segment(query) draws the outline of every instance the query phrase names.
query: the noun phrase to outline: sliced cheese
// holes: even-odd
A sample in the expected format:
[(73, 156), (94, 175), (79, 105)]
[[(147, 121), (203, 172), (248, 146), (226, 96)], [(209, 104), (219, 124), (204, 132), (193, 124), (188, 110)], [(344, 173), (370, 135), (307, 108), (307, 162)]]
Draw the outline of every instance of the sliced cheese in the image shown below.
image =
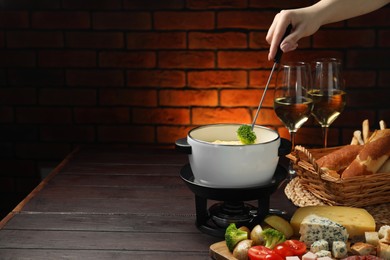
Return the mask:
[(293, 228), (295, 236), (299, 236), (300, 225), (303, 219), (307, 216), (313, 214), (323, 217), (327, 218), (344, 226), (347, 230), (350, 238), (354, 236), (360, 235), (364, 235), (365, 232), (374, 231), (376, 227), (374, 219), (365, 209), (339, 206), (308, 206), (297, 209), (293, 215), (290, 222)]

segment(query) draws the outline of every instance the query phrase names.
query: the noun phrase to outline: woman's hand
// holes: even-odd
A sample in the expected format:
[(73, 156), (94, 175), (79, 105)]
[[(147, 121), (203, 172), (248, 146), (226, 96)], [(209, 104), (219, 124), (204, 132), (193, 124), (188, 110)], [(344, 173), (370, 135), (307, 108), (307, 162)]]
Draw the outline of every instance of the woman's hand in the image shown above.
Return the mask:
[[(270, 45), (270, 49), (268, 59), (271, 60), (275, 57), (279, 45), (283, 52), (288, 52), (294, 50), (298, 47), (298, 42), (301, 38), (312, 35), (318, 30), (321, 25), (309, 8), (300, 8), (302, 9), (287, 10), (283, 10), (275, 16), (274, 20), (269, 29), (266, 38), (267, 41)], [(292, 30), (290, 34), (281, 42), (281, 40), (289, 24), (293, 25), (292, 26)]]

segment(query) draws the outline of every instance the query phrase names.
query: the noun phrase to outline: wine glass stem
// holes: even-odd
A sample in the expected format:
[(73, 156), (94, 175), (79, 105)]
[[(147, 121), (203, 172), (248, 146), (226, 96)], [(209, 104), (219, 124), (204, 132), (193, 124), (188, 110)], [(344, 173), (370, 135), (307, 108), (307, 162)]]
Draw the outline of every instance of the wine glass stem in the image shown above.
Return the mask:
[(324, 142), (323, 144), (324, 148), (327, 148), (327, 144), (328, 134), (329, 127), (325, 126), (322, 127), (323, 137), (323, 142)]
[[(292, 180), (295, 176), (296, 172), (293, 167), (293, 161), (291, 160), (290, 159), (288, 171), (289, 173), (289, 180)], [(290, 140), (292, 144), (292, 152), (294, 151), (295, 145), (295, 138), (296, 132), (290, 131)]]

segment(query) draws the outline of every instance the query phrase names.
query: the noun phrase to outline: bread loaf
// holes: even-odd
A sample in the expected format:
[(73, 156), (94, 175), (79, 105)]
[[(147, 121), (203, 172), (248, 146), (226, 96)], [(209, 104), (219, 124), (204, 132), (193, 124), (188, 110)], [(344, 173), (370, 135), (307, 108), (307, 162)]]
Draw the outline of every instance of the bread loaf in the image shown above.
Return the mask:
[(378, 173), (390, 173), (390, 159), (388, 159), (381, 167), (378, 171)]
[(361, 145), (347, 145), (335, 151), (324, 156), (317, 160), (317, 164), (322, 168), (339, 172), (340, 170), (344, 170), (345, 168), (351, 164), (351, 163), (356, 157), (362, 149), (364, 147)]
[(348, 178), (356, 176), (366, 175), (376, 173), (389, 158), (390, 156), (390, 134), (385, 136), (374, 140), (371, 139), (369, 143), (365, 144), (359, 153), (349, 166), (344, 170), (341, 176), (343, 178)]

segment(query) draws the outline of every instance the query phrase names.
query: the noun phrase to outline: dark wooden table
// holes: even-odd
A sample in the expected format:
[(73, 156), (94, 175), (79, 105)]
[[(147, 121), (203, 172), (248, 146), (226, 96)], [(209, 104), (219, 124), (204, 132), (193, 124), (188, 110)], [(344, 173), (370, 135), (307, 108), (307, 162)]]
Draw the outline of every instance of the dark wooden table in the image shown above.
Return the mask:
[[(74, 151), (4, 219), (0, 223), (0, 259), (205, 259), (209, 259), (209, 245), (222, 240), (200, 232), (195, 225), (195, 208), (194, 195), (179, 177), (180, 169), (188, 162), (187, 155), (171, 150), (151, 150), (90, 148), (82, 148)], [(283, 208), (291, 212), (294, 208), (284, 195), (282, 188), (271, 196), (271, 207)]]

